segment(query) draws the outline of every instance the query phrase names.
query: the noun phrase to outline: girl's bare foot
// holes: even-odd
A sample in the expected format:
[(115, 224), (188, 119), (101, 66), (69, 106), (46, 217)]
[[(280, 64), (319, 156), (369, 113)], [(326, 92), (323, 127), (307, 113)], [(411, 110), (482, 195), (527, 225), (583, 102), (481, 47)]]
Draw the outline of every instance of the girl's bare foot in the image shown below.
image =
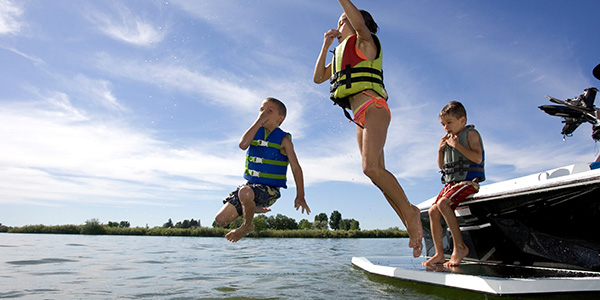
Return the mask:
[(423, 262), (422, 265), (426, 267), (430, 267), (434, 265), (440, 265), (445, 263), (445, 259), (444, 255), (437, 255), (437, 254), (435, 255), (429, 259)]
[(420, 215), (420, 210), (415, 206), (410, 206), (415, 215), (412, 216), (413, 221), (411, 226), (407, 226), (407, 230), (409, 234), (409, 247), (413, 249), (413, 257), (419, 257), (421, 254), (423, 246), (422, 241), (423, 236), (422, 225)]
[(444, 263), (444, 267), (449, 267), (458, 266), (464, 257), (465, 257), (469, 254), (469, 250), (467, 246), (465, 245), (455, 248), (454, 250), (450, 260), (448, 262)]
[(225, 238), (233, 243), (238, 241), (244, 237), (254, 229), (254, 224), (249, 224), (251, 225), (243, 225), (238, 228), (231, 231), (225, 235)]

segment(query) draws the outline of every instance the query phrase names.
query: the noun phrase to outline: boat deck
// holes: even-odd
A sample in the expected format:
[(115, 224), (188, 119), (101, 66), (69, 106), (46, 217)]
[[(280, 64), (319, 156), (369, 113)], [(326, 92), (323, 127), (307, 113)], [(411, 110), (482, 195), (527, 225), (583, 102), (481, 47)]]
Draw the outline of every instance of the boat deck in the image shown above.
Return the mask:
[(402, 280), (418, 282), (499, 295), (558, 293), (600, 292), (600, 272), (558, 269), (535, 267), (505, 266), (465, 262), (458, 266), (447, 270), (441, 266), (435, 269), (428, 269), (422, 266), (424, 258), (400, 257), (352, 257), (352, 264), (370, 273)]

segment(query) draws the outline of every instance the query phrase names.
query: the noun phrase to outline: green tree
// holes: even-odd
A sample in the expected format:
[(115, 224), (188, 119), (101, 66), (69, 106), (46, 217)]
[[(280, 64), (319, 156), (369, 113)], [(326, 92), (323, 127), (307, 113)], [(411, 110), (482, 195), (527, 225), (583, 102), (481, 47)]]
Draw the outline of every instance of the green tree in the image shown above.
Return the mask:
[(356, 219), (351, 219), (350, 230), (360, 230), (359, 221), (355, 220)]
[(360, 230), (359, 223), (359, 222), (353, 219), (342, 219), (340, 222), (340, 230)]
[(200, 225), (199, 221), (197, 221), (192, 218), (190, 221), (190, 228), (196, 228), (200, 227)]
[(120, 221), (119, 225), (117, 226), (120, 228), (129, 228), (130, 226), (130, 222), (128, 221)]
[(163, 228), (173, 228), (173, 226), (174, 226), (172, 221), (170, 217), (168, 221), (169, 222), (167, 222), (163, 224)]
[(295, 220), (286, 216), (281, 214), (277, 214), (276, 216), (271, 216), (266, 219), (267, 223), (267, 227), (270, 229), (281, 230), (293, 230), (298, 229), (298, 225)]
[(255, 227), (254, 231), (255, 230), (257, 232), (263, 231), (263, 230), (267, 229), (267, 217), (261, 214), (255, 217), (254, 216), (253, 223)]
[(80, 233), (83, 234), (96, 235), (105, 234), (106, 230), (99, 221), (98, 219), (91, 219), (86, 221), (84, 225), (82, 227)]
[(312, 227), (312, 223), (306, 219), (302, 219), (299, 223), (299, 229), (303, 230), (306, 229), (311, 229)]
[(327, 229), (328, 227), (328, 218), (326, 214), (325, 213), (321, 213), (317, 215), (314, 218), (313, 228), (316, 229)]
[(349, 230), (350, 226), (349, 220), (347, 219), (342, 219), (341, 221), (340, 219), (339, 228), (341, 230)]
[(115, 222), (109, 221), (107, 225), (109, 227), (119, 227), (119, 223)]
[(331, 214), (329, 221), (329, 225), (332, 230), (339, 230), (340, 228), (340, 222), (342, 218), (342, 216), (340, 212), (336, 210), (334, 210)]
[(190, 220), (182, 220), (184, 221), (180, 223), (182, 224), (179, 224), (179, 228), (190, 228)]
[(225, 227), (225, 228), (229, 228), (233, 229), (238, 228), (242, 225), (243, 221), (243, 218), (244, 217), (240, 216), (226, 226)]
[(328, 228), (328, 224), (326, 222), (322, 221), (314, 221), (312, 224), (312, 229), (327, 230)]

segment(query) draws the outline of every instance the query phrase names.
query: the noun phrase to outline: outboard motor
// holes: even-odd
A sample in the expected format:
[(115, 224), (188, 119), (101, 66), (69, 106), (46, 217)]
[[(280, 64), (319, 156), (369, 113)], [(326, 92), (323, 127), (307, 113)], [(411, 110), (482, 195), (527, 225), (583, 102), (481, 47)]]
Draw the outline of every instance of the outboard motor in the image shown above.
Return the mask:
[[(594, 103), (598, 89), (594, 87), (591, 87), (584, 90), (584, 93), (575, 98), (563, 100), (558, 99), (548, 96), (550, 101), (561, 105), (543, 105), (538, 108), (542, 109), (545, 112), (550, 115), (562, 117), (564, 125), (561, 132), (565, 136), (571, 136), (574, 131), (583, 123), (588, 122), (593, 125), (593, 129), (592, 138), (596, 141), (600, 141), (600, 121), (598, 118), (598, 110), (595, 108)], [(600, 68), (596, 67), (599, 73), (600, 72)]]

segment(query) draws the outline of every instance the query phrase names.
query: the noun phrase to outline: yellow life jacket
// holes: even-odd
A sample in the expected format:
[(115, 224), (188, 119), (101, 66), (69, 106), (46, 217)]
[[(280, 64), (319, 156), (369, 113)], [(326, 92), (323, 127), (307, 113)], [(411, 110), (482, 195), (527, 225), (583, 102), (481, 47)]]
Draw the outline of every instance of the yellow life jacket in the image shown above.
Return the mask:
[[(380, 42), (376, 35), (372, 35), (373, 39), (378, 50), (378, 54), (374, 60), (366, 60), (360, 57), (356, 52), (356, 44), (357, 34), (348, 37), (335, 48), (332, 66), (332, 75), (330, 79), (330, 99), (336, 104), (345, 109), (350, 109), (349, 98), (351, 96), (365, 90), (373, 90), (378, 93), (381, 97), (387, 100), (388, 96), (383, 84), (382, 55), (382, 50)], [(348, 118), (350, 115), (344, 110)]]

